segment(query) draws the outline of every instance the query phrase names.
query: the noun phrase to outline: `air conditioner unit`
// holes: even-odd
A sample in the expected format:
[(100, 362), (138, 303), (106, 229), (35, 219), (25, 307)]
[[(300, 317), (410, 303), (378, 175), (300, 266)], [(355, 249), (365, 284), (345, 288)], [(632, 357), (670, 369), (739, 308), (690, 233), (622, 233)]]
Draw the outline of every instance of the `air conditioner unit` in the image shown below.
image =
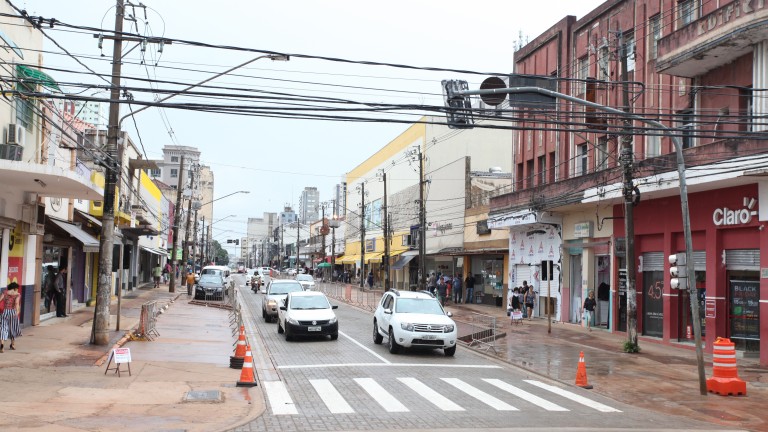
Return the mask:
[(14, 124), (9, 124), (6, 132), (5, 141), (6, 144), (23, 145), (24, 137), (24, 130), (21, 126)]
[(37, 235), (44, 234), (45, 204), (40, 203), (36, 204), (22, 204), (22, 213), (23, 231), (30, 235)]

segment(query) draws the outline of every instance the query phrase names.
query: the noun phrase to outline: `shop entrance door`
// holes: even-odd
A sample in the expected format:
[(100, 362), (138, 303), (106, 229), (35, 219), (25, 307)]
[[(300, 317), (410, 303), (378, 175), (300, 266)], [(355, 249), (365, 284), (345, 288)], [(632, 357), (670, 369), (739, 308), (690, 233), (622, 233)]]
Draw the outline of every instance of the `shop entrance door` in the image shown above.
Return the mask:
[(570, 315), (569, 322), (574, 323), (579, 323), (581, 319), (582, 293), (582, 255), (570, 255)]

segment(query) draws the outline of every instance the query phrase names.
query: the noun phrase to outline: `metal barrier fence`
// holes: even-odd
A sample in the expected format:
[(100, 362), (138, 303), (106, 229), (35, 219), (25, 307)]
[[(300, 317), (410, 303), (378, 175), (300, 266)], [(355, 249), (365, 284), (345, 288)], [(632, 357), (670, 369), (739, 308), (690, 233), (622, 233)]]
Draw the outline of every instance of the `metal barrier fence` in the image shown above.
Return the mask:
[(348, 284), (328, 283), (320, 283), (315, 286), (328, 297), (340, 301), (371, 311), (375, 310), (384, 292), (363, 289)]
[(152, 341), (154, 337), (159, 337), (160, 335), (156, 328), (156, 323), (158, 311), (157, 301), (152, 301), (142, 304), (139, 326), (134, 333), (134, 337)]
[[(499, 330), (496, 317), (473, 312), (469, 316), (467, 322), (460, 322), (461, 326), (467, 328), (469, 334), (460, 335), (459, 339), (464, 342), (470, 347), (477, 347), (478, 350), (488, 351), (492, 350), (497, 354), (495, 340), (500, 337)], [(461, 332), (466, 334), (466, 331)]]

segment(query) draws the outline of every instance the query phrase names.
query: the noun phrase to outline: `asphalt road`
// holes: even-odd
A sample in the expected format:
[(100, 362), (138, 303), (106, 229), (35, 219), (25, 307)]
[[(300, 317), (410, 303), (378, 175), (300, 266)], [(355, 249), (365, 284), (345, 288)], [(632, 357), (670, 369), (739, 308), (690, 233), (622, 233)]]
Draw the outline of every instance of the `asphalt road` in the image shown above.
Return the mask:
[(442, 350), (422, 351), (407, 350), (396, 355), (389, 354), (385, 344), (375, 345), (372, 340), (372, 313), (335, 301), (340, 325), (339, 340), (333, 341), (326, 337), (287, 342), (274, 323), (265, 323), (261, 316), (262, 295), (242, 290), (242, 305), (252, 315), (245, 319), (259, 337), (257, 343), (263, 345), (254, 349), (269, 357), (273, 371), (256, 368), (267, 402), (267, 411), (260, 417), (237, 431), (376, 430), (488, 429), (537, 428), (554, 430), (581, 429), (692, 430), (715, 429), (711, 425), (682, 418), (662, 415), (617, 402), (590, 391), (571, 386), (567, 386), (461, 347), (453, 358), (444, 356)]

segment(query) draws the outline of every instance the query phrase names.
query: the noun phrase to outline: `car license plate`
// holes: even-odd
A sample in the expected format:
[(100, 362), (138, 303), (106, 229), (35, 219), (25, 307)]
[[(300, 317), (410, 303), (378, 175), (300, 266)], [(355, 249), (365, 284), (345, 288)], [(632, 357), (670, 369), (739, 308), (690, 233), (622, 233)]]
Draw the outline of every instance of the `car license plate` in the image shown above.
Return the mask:
[(428, 340), (433, 340), (437, 339), (437, 336), (435, 335), (425, 335), (424, 334), (423, 339)]
[(309, 328), (308, 326), (308, 331), (313, 332), (313, 331), (317, 331), (317, 332), (321, 331), (321, 327), (319, 326), (310, 326)]

